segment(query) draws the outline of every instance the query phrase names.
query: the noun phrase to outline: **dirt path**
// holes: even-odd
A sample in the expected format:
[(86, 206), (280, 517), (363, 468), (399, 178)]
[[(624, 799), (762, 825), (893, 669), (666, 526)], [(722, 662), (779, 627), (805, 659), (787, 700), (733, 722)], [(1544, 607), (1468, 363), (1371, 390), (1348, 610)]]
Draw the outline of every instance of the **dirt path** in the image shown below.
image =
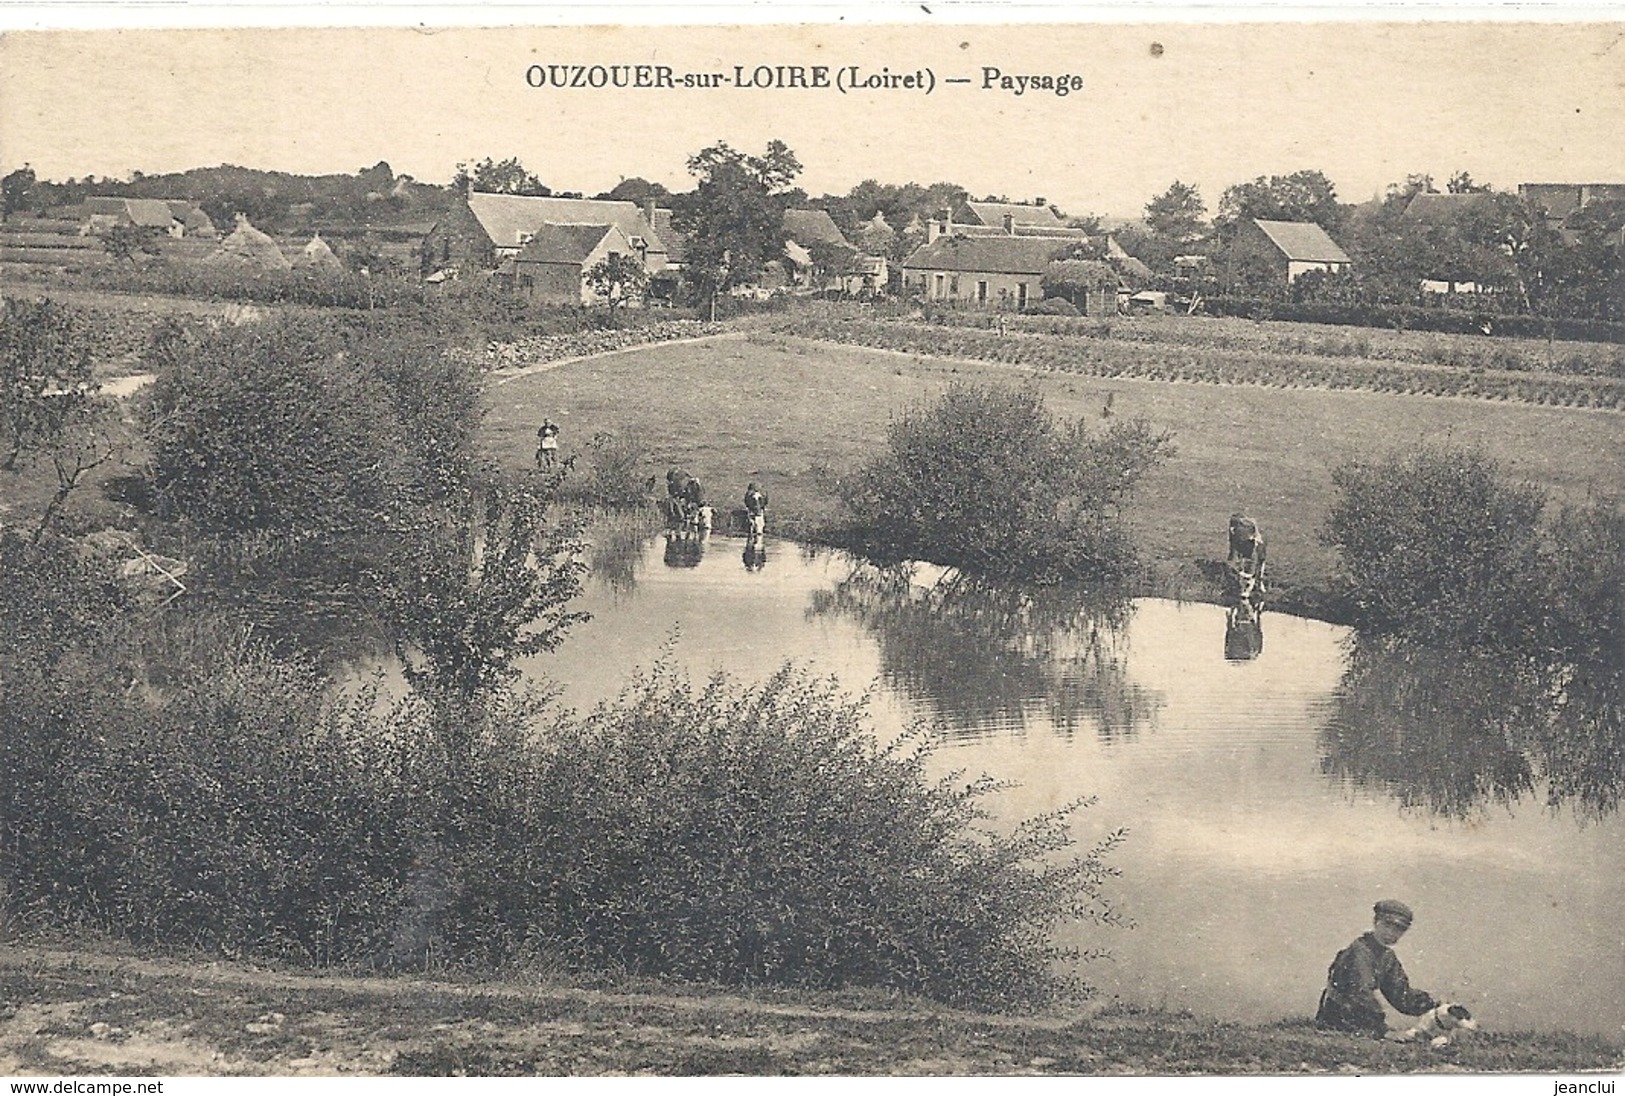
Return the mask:
[(710, 992), (678, 986), (585, 987), (547, 978), (482, 981), (418, 976), (358, 977), (267, 970), (241, 963), (181, 960), (45, 947), (0, 947), (0, 1073), (14, 1076), (525, 1075), (963, 1075), (1442, 1072), (1618, 1069), (1620, 1053), (1599, 1040), (1560, 1036), (1494, 1036), (1450, 1055), (1316, 1032), (1302, 1020), (1251, 1026), (1096, 1004), (1027, 1018), (969, 1013), (876, 993)]

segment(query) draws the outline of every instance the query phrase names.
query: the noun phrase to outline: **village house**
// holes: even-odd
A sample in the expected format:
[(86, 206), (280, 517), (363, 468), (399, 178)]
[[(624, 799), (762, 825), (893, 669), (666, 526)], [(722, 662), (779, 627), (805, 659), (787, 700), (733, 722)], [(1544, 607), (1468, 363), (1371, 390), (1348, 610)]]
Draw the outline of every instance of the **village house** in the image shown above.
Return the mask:
[(526, 300), (554, 304), (584, 304), (607, 303), (587, 282), (586, 274), (612, 254), (641, 259), (640, 251), (619, 227), (613, 224), (579, 225), (544, 225), (537, 227), (517, 253), (504, 260), (496, 273), (498, 282)]
[(652, 223), (661, 217), (652, 200), (641, 207), (630, 201), (598, 200), (526, 196), (471, 192), (435, 224), (422, 241), (421, 266), (423, 274), (488, 271), (519, 255), (522, 249), (545, 226), (615, 226), (652, 278), (664, 274), (670, 264), (669, 248)]
[[(1625, 205), (1625, 183), (1523, 183), (1518, 186), (1519, 197), (1532, 206), (1543, 211), (1547, 225), (1557, 231), (1572, 243), (1578, 234), (1569, 223), (1574, 215), (1598, 203), (1604, 202)], [(1615, 238), (1616, 246), (1625, 247), (1625, 224), (1621, 224)]]
[[(980, 307), (1026, 309), (1044, 297), (1043, 281), (1051, 263), (1067, 258), (1077, 249), (1076, 240), (999, 233), (987, 235), (950, 231), (944, 222), (927, 223), (928, 241), (903, 260), (903, 290), (929, 300), (956, 302)], [(1105, 275), (1086, 295), (1083, 307), (1093, 315), (1116, 311), (1117, 283), (1107, 264), (1099, 264)]]
[(201, 208), (187, 200), (148, 199), (95, 196), (84, 199), (80, 235), (102, 235), (116, 227), (127, 226), (149, 229), (174, 238), (181, 238), (189, 236), (211, 238), (217, 234), (215, 226)]
[(1255, 219), (1242, 222), (1227, 252), (1227, 277), (1232, 285), (1262, 278), (1277, 285), (1289, 285), (1308, 271), (1345, 272), (1351, 264), (1350, 258), (1319, 225), (1311, 222), (1292, 222)]

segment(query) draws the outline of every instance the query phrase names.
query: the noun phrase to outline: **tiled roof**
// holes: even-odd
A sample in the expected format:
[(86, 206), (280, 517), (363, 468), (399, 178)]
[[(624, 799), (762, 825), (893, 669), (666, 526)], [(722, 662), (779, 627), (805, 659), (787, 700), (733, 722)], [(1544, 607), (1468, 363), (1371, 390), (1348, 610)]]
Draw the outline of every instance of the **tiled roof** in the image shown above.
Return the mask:
[(1288, 260), (1307, 262), (1351, 263), (1350, 258), (1326, 233), (1319, 225), (1311, 222), (1290, 222), (1256, 219), (1253, 223), (1258, 226)]
[(1062, 222), (1051, 206), (1042, 206), (1019, 203), (995, 202), (965, 202), (963, 208), (971, 213), (984, 226), (1002, 226), (1004, 217), (1009, 215), (1016, 225), (1057, 225)]
[(654, 229), (665, 246), (669, 264), (686, 262), (688, 241), (686, 235), (676, 229), (673, 223), (673, 211), (669, 209), (657, 208), (655, 214)]
[(1483, 193), (1418, 193), (1408, 203), (1403, 214), (1404, 219), (1429, 224), (1436, 224), (1454, 215), (1457, 211), (1467, 209), (1482, 203), (1489, 196)]
[(952, 228), (953, 232), (969, 236), (1010, 235), (1029, 237), (1041, 237), (1065, 240), (1083, 241), (1090, 238), (1089, 233), (1085, 230), (1064, 225), (1057, 221), (1049, 224), (1030, 223), (1026, 224), (1016, 223), (1012, 225), (1013, 232), (1007, 233), (1002, 224), (993, 226), (953, 224)]
[(521, 234), (535, 233), (542, 225), (615, 225), (626, 237), (642, 236), (650, 253), (668, 254), (668, 249), (635, 203), (627, 201), (599, 200), (523, 196), (475, 192), (468, 196), (468, 206), (494, 244), (501, 249), (520, 246)]
[(827, 212), (823, 210), (805, 209), (793, 209), (785, 211), (783, 225), (786, 236), (804, 247), (816, 242), (850, 245)]
[(517, 262), (526, 262), (580, 265), (595, 250), (608, 234), (617, 231), (614, 226), (607, 224), (538, 225), (533, 237), (526, 243), (515, 258)]
[(942, 237), (917, 249), (905, 260), (904, 267), (913, 270), (928, 270), (1043, 275), (1049, 263), (1066, 254), (1072, 246), (1070, 241), (1038, 237), (999, 235), (982, 236), (955, 235)]

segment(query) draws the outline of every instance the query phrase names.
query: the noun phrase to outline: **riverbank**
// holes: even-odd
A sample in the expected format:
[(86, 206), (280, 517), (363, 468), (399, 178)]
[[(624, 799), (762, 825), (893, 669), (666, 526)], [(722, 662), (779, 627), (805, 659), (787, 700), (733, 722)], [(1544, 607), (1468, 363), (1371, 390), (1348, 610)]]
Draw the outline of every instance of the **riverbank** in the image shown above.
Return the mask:
[(758, 333), (747, 339), (660, 346), (575, 363), (507, 383), (490, 392), (483, 441), (492, 456), (514, 470), (531, 464), (536, 424), (547, 416), (563, 424), (565, 450), (578, 449), (599, 430), (635, 438), (648, 454), (647, 475), (678, 465), (702, 479), (717, 505), (730, 507), (752, 479), (770, 494), (770, 529), (781, 535), (808, 537), (836, 518), (833, 479), (880, 451), (890, 416), (939, 393), (955, 380), (985, 383), (1035, 383), (1056, 415), (1097, 419), (1142, 416), (1173, 434), (1178, 454), (1148, 475), (1127, 514), (1150, 570), (1149, 591), (1175, 597), (1210, 598), (1216, 589), (1203, 574), (1203, 561), (1223, 560), (1225, 519), (1237, 508), (1250, 512), (1268, 532), (1275, 606), (1326, 617), (1337, 559), (1317, 537), (1335, 494), (1331, 471), (1349, 460), (1378, 457), (1428, 440), (1480, 447), (1515, 477), (1542, 487), (1555, 502), (1580, 501), (1625, 483), (1625, 452), (1618, 444), (1619, 412), (1410, 394), (1091, 377), (1037, 371), (1023, 366), (905, 354)]
[(141, 955), (111, 947), (79, 951), (44, 945), (12, 945), (0, 951), (0, 1073), (19, 1076), (502, 1075), (981, 1075), (1360, 1074), (1518, 1072), (1563, 1073), (1620, 1069), (1621, 1052), (1601, 1039), (1564, 1034), (1487, 1033), (1448, 1052), (1318, 1032), (1303, 1018), (1252, 1026), (1093, 1001), (1069, 1011), (1027, 1017), (970, 1013), (877, 993), (743, 992), (639, 980), (590, 984), (547, 975), (490, 979), (436, 975), (357, 976), (276, 970), (219, 960)]

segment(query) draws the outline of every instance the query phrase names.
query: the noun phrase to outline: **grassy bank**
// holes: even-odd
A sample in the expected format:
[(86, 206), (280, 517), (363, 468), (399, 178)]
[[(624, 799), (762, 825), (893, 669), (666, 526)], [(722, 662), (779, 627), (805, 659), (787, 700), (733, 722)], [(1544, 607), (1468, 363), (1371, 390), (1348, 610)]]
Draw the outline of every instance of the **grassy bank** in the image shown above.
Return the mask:
[(139, 957), (126, 953), (11, 947), (0, 952), (0, 1073), (19, 1075), (704, 1075), (1395, 1074), (1417, 1072), (1575, 1072), (1621, 1068), (1620, 1050), (1597, 1037), (1489, 1032), (1449, 1053), (1318, 1032), (1302, 1019), (1246, 1026), (1106, 1003), (1062, 1013), (1015, 1017), (948, 1010), (928, 1002), (878, 994), (746, 993), (648, 982), (581, 984), (545, 976), (484, 982), (453, 978), (312, 976), (227, 963)]
[(483, 443), (503, 463), (520, 468), (532, 460), (535, 426), (547, 415), (564, 424), (566, 452), (602, 430), (637, 438), (650, 455), (649, 475), (678, 464), (701, 479), (718, 506), (734, 506), (749, 480), (759, 481), (771, 497), (770, 524), (779, 533), (807, 532), (834, 514), (829, 475), (854, 467), (881, 448), (889, 415), (916, 401), (934, 397), (953, 380), (1038, 384), (1051, 410), (1066, 416), (1142, 416), (1173, 433), (1178, 454), (1148, 476), (1129, 513), (1161, 589), (1197, 594), (1205, 587), (1194, 561), (1223, 557), (1225, 520), (1234, 509), (1248, 510), (1267, 530), (1276, 589), (1284, 594), (1329, 586), (1335, 560), (1316, 537), (1333, 497), (1332, 470), (1348, 460), (1382, 455), (1427, 439), (1480, 447), (1512, 474), (1548, 490), (1555, 501), (1577, 501), (1625, 482), (1625, 448), (1619, 445), (1622, 417), (1618, 412), (1373, 392), (1166, 382), (1037, 373), (1023, 367), (886, 352), (777, 336), (648, 348), (540, 372), (491, 388)]

